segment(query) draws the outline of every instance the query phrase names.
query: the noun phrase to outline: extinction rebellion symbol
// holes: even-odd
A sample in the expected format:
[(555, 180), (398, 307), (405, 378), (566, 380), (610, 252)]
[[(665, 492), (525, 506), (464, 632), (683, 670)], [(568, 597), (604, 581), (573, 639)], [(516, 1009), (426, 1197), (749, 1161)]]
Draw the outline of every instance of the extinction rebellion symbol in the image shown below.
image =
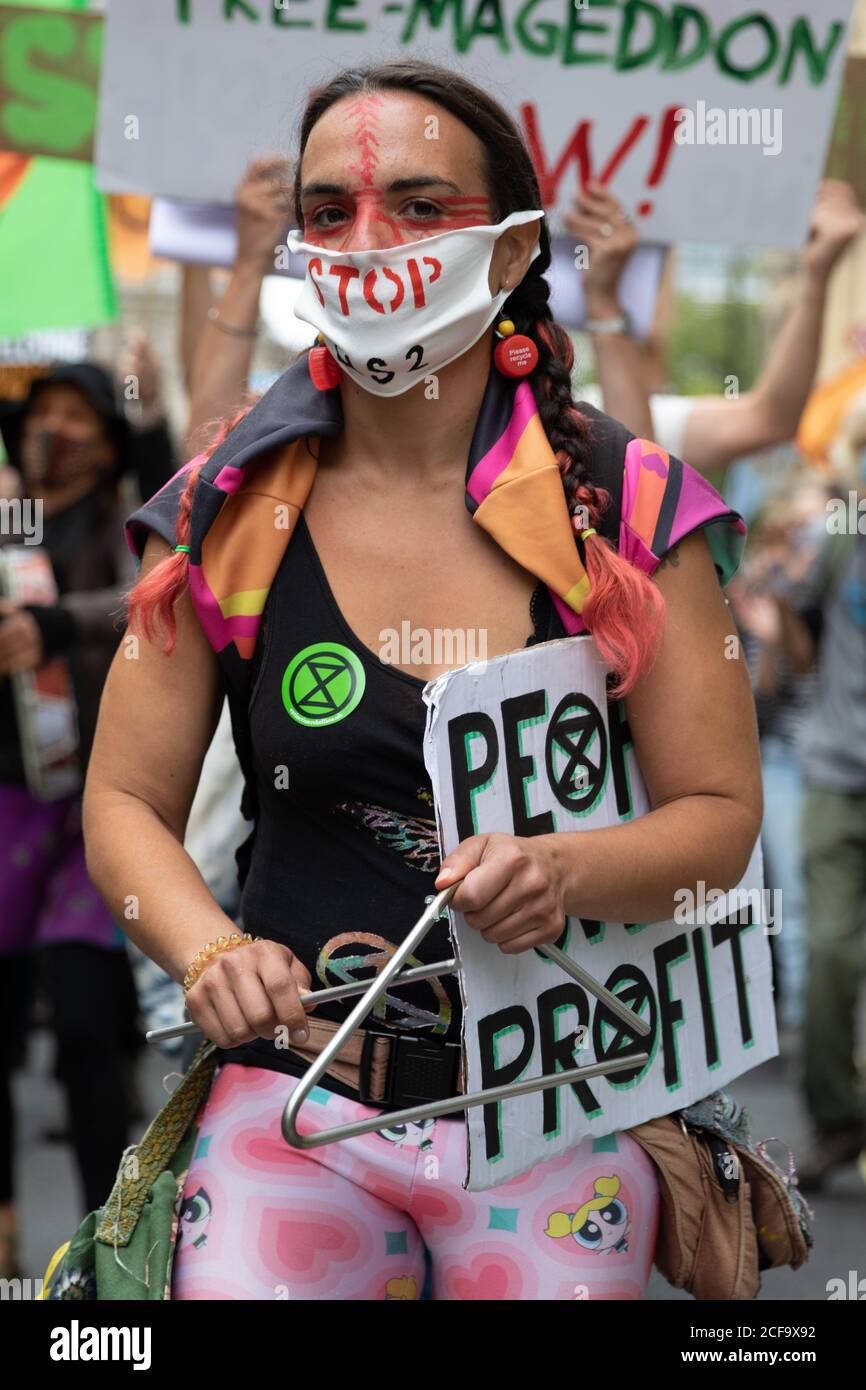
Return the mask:
[(587, 814), (595, 804), (605, 785), (607, 773), (607, 737), (603, 719), (595, 704), (584, 694), (569, 694), (562, 699), (555, 710), (547, 732), (545, 755), (548, 778), (552, 790), (560, 804), (575, 815)]
[(351, 650), (339, 644), (326, 642), (311, 645), (298, 652), (287, 667), (282, 680), (281, 693), (286, 712), (298, 723), (311, 727), (330, 725), (343, 719), (357, 707), (365, 689), (365, 674), (361, 661)]

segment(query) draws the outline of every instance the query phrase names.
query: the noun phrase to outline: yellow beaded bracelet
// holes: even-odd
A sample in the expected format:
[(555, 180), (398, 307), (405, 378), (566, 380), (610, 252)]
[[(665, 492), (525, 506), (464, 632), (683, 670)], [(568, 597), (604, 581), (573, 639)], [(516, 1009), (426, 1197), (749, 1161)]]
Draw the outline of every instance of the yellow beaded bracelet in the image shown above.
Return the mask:
[(188, 967), (183, 979), (183, 988), (185, 995), (197, 980), (205, 968), (217, 955), (240, 946), (251, 944), (261, 938), (255, 937), (248, 933), (241, 934), (234, 932), (227, 937), (219, 936), (216, 941), (207, 943), (195, 956)]

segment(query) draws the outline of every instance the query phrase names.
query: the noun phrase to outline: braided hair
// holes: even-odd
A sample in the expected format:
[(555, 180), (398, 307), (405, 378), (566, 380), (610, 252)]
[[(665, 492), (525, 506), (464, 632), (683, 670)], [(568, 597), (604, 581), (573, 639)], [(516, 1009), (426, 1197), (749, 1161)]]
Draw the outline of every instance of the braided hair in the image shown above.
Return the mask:
[(608, 691), (614, 697), (624, 696), (653, 663), (661, 639), (664, 603), (659, 591), (648, 577), (618, 554), (613, 544), (598, 532), (581, 540), (581, 532), (596, 528), (611, 499), (591, 478), (592, 444), (589, 420), (579, 412), (572, 395), (573, 343), (568, 333), (552, 318), (549, 305), (550, 285), (544, 274), (550, 262), (549, 242), (504, 304), (503, 311), (538, 347), (538, 361), (530, 380), (542, 424), (558, 463), (572, 522), (592, 588), (581, 613), (614, 677)]

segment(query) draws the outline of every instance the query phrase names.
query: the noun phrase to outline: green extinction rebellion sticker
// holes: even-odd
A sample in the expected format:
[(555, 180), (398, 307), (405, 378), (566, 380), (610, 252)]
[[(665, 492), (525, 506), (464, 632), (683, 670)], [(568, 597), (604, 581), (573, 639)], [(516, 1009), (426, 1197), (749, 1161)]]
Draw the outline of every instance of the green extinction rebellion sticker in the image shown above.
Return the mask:
[(281, 691), (283, 703), (287, 712), (296, 722), (309, 727), (330, 725), (343, 719), (357, 707), (365, 690), (365, 673), (361, 661), (350, 649), (335, 643), (323, 642), (311, 645), (298, 652), (287, 667), (282, 680)]

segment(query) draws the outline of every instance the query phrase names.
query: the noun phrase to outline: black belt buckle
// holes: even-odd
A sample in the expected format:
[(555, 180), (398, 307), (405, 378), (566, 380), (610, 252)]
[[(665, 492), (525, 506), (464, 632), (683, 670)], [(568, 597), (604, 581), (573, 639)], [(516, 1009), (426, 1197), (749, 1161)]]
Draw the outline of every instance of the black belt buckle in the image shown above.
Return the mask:
[[(400, 1109), (453, 1097), (459, 1108), (457, 1088), (462, 1049), (457, 1042), (436, 1042), (393, 1031), (366, 1029), (359, 1071), (359, 1095), (361, 1102), (379, 1106), (389, 1106)], [(374, 1099), (370, 1093), (370, 1076), (374, 1039), (387, 1038), (391, 1045), (388, 1054), (384, 1097)]]

